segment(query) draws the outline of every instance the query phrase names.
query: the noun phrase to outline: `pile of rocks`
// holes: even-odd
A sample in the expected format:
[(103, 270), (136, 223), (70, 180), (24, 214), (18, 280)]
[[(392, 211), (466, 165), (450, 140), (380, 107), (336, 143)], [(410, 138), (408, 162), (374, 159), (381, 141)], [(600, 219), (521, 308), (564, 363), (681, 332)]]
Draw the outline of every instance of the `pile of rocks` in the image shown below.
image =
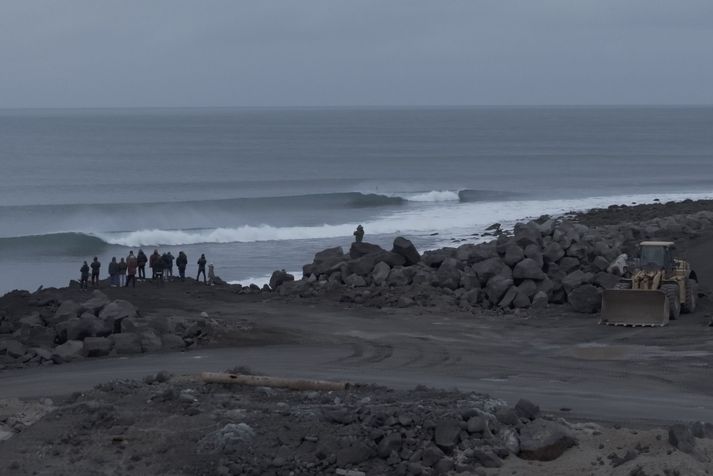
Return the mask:
[(481, 308), (489, 309), (544, 308), (550, 303), (561, 304), (568, 303), (576, 312), (593, 313), (600, 309), (601, 290), (613, 288), (620, 280), (619, 276), (610, 272), (610, 264), (624, 251), (632, 252), (639, 240), (664, 237), (677, 238), (694, 236), (701, 230), (713, 227), (713, 212), (700, 212), (692, 215), (668, 217), (635, 224), (630, 223), (592, 228), (570, 220), (558, 220), (547, 217), (516, 225), (511, 233), (504, 233), (488, 243), (470, 244), (427, 251), (420, 255), (411, 242), (403, 237), (396, 238), (390, 251), (369, 243), (353, 243), (347, 254), (339, 247), (325, 250), (316, 254), (312, 263), (304, 266), (302, 279), (295, 281), (283, 271), (276, 271), (270, 284), (282, 295), (303, 297), (338, 293), (343, 301), (392, 306), (452, 304), (464, 309)]
[(187, 318), (181, 317), (142, 316), (131, 302), (123, 300), (111, 300), (101, 291), (95, 290), (89, 299), (81, 303), (66, 299), (60, 303), (53, 299), (38, 299), (29, 293), (16, 291), (16, 298), (25, 297), (33, 310), (24, 316), (12, 315), (0, 316), (0, 366), (13, 367), (36, 364), (54, 364), (89, 357), (147, 352), (184, 349), (207, 337), (213, 322), (204, 317)]

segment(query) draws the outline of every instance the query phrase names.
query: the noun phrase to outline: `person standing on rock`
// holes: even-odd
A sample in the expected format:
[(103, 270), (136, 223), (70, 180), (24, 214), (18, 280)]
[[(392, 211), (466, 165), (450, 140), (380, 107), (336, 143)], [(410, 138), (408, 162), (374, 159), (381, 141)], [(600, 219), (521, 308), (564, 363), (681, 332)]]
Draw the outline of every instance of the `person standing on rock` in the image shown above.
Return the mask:
[[(164, 273), (164, 262), (160, 255), (156, 251), (155, 253), (158, 257), (154, 262), (152, 266), (153, 274), (153, 278), (157, 283), (160, 287), (163, 283)], [(153, 259), (153, 254), (152, 257)]]
[(117, 286), (119, 277), (119, 273), (118, 264), (115, 257), (111, 257), (113, 258), (108, 266), (108, 271), (110, 279), (110, 286), (113, 287)]
[(168, 278), (172, 278), (173, 276), (173, 266), (175, 258), (170, 251), (166, 254), (166, 267), (165, 271)]
[(101, 265), (101, 263), (99, 262), (97, 257), (94, 257), (91, 266), (91, 282), (92, 286), (97, 287), (99, 286), (99, 276)]
[(199, 281), (200, 275), (203, 274), (204, 282), (204, 284), (207, 284), (206, 271), (206, 265), (207, 261), (204, 254), (203, 255), (202, 253), (200, 258), (197, 262), (198, 266), (198, 273), (195, 281)]
[(151, 256), (150, 255), (149, 262), (149, 266), (152, 270), (152, 279), (155, 280), (156, 278), (156, 265), (158, 261), (160, 261), (161, 257), (159, 254), (157, 249), (156, 248)]
[(119, 286), (123, 287), (125, 284), (127, 272), (127, 264), (123, 256), (118, 264), (119, 278)]
[(181, 281), (185, 281), (185, 277), (186, 267), (188, 262), (187, 255), (182, 251), (180, 251), (178, 256), (176, 259), (176, 264), (178, 268), (179, 274)]
[(355, 240), (357, 243), (361, 243), (363, 239), (364, 235), (364, 229), (362, 225), (358, 225), (354, 233), (352, 234), (355, 236)]
[(130, 282), (132, 283), (132, 287), (136, 288), (135, 287), (136, 281), (136, 274), (138, 266), (138, 262), (137, 258), (133, 255), (133, 251), (130, 251), (129, 255), (126, 261), (126, 266), (127, 278), (124, 286), (128, 287)]
[(145, 275), (145, 267), (148, 260), (145, 254), (142, 249), (139, 249), (136, 259), (138, 268), (138, 275), (139, 279), (145, 280), (146, 276)]
[(87, 261), (84, 261), (82, 266), (80, 269), (81, 276), (80, 281), (80, 285), (81, 289), (86, 289), (88, 288), (88, 284), (89, 276), (90, 269), (87, 263)]

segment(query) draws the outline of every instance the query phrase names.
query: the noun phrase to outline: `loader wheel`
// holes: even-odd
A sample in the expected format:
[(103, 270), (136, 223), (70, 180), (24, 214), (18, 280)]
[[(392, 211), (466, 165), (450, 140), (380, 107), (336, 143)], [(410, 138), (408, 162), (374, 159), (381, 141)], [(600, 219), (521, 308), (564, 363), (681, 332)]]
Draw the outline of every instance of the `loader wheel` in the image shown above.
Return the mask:
[(691, 279), (686, 279), (686, 302), (682, 304), (682, 313), (691, 313), (695, 312), (697, 306), (697, 302), (698, 284), (695, 280)]
[(669, 306), (670, 314), (670, 319), (675, 320), (679, 318), (681, 311), (681, 306), (679, 294), (679, 289), (677, 285), (673, 284), (667, 284), (662, 286), (661, 287), (661, 291), (666, 295)]

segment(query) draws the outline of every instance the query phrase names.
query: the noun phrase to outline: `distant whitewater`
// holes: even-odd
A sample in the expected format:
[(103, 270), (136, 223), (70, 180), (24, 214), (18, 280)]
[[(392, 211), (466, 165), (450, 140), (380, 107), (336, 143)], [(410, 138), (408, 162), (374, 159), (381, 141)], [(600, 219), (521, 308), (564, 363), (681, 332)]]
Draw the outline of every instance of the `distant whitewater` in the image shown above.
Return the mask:
[(262, 279), (276, 268), (299, 269), (319, 250), (333, 246), (349, 247), (356, 224), (364, 225), (367, 240), (388, 247), (396, 235), (406, 235), (420, 250), (482, 239), (482, 231), (496, 221), (506, 227), (522, 219), (610, 205), (709, 197), (713, 186), (713, 136), (707, 133), (713, 120), (713, 108), (384, 108), (380, 109), (273, 109), (0, 111), (0, 161), (5, 179), (0, 184), (0, 290), (64, 284), (77, 276), (81, 262), (97, 256), (104, 264), (137, 248), (188, 253), (190, 270), (202, 252), (225, 280)]

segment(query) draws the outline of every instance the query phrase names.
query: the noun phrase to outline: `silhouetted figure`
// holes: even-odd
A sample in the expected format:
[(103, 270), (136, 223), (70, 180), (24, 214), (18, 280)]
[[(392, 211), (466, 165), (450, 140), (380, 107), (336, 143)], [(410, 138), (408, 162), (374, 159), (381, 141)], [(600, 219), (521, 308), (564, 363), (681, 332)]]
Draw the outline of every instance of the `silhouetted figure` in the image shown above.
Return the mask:
[(87, 261), (84, 261), (82, 266), (80, 269), (80, 277), (81, 275), (80, 281), (80, 285), (81, 289), (86, 289), (88, 288), (88, 284), (90, 269), (87, 263)]
[(136, 283), (136, 275), (138, 267), (138, 259), (133, 254), (132, 250), (126, 260), (126, 265), (127, 277), (125, 287), (129, 287), (129, 283), (132, 283), (132, 287), (135, 287)]
[(127, 272), (127, 264), (123, 256), (118, 264), (119, 286), (123, 287), (125, 284)]
[(178, 256), (176, 259), (176, 264), (178, 268), (179, 274), (181, 281), (185, 281), (185, 275), (186, 269), (188, 262), (187, 255), (182, 251), (180, 251)]
[(164, 262), (160, 255), (159, 256), (157, 252), (155, 253), (158, 257), (154, 262), (152, 267), (154, 279), (160, 287), (163, 284), (164, 272)]
[(353, 234), (355, 236), (355, 240), (357, 243), (361, 243), (363, 239), (364, 235), (364, 229), (362, 225), (360, 223)]
[(170, 251), (166, 254), (165, 271), (166, 275), (169, 279), (173, 277), (173, 266), (175, 258)]
[(99, 283), (99, 276), (101, 265), (97, 257), (94, 257), (92, 262), (90, 266), (91, 268), (91, 283), (93, 287), (98, 287)]
[(203, 255), (202, 253), (200, 258), (197, 262), (198, 266), (198, 273), (195, 281), (199, 281), (200, 275), (203, 274), (204, 282), (204, 284), (207, 284), (206, 271), (206, 263), (207, 261), (204, 254)]
[(145, 267), (148, 261), (148, 259), (142, 249), (139, 249), (137, 256), (138, 275), (139, 279), (145, 280), (146, 276), (145, 275)]
[(110, 279), (110, 286), (113, 287), (118, 285), (119, 279), (119, 273), (118, 264), (114, 256), (108, 266), (108, 271)]
[(150, 257), (149, 260), (149, 266), (152, 270), (152, 279), (156, 280), (156, 266), (157, 262), (161, 260), (161, 256), (159, 254), (157, 248)]

